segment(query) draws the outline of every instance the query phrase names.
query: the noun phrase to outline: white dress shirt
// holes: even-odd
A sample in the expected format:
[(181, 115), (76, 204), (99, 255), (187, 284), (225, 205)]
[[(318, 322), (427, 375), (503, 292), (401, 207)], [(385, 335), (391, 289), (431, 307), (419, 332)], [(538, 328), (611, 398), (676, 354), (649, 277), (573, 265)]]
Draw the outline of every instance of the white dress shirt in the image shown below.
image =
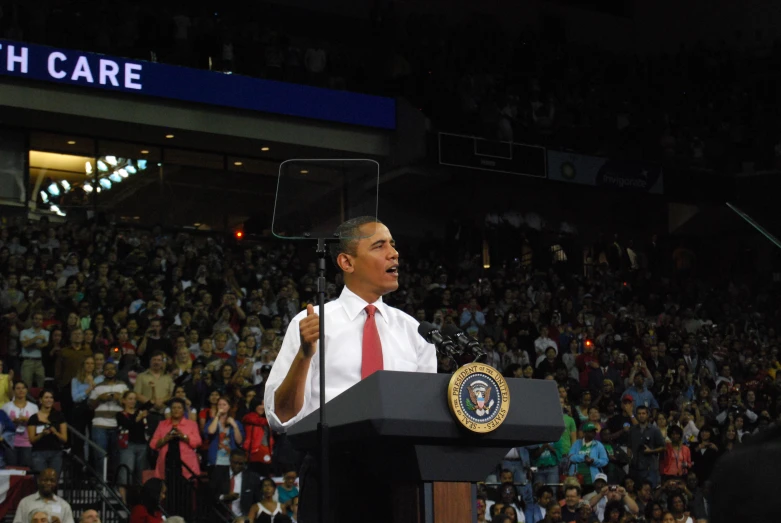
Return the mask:
[[(367, 315), (364, 309), (369, 304), (345, 286), (339, 298), (325, 305), (326, 365), (326, 403), (361, 380), (362, 346), (363, 330)], [(427, 342), (417, 333), (418, 321), (402, 311), (384, 304), (381, 298), (373, 304), (377, 307), (377, 328), (382, 344), (384, 370), (435, 373), (437, 365), (435, 347)], [(283, 432), (305, 417), (319, 408), (319, 353), (311, 359), (305, 390), (304, 403), (300, 412), (285, 423), (280, 422), (274, 411), (274, 394), (285, 378), (300, 348), (299, 322), (308, 314), (303, 310), (291, 320), (278, 355), (270, 373), (265, 390), (266, 414), (272, 429)]]
[(234, 484), (233, 489), (231, 493), (235, 493), (239, 494), (239, 497), (231, 503), (231, 510), (234, 516), (242, 516), (240, 505), (241, 499), (240, 499), (242, 483), (242, 473), (240, 473), (234, 476)]
[(558, 356), (558, 346), (556, 342), (549, 338), (538, 337), (534, 342), (535, 350), (538, 355), (544, 355), (547, 348), (552, 347), (556, 350)]

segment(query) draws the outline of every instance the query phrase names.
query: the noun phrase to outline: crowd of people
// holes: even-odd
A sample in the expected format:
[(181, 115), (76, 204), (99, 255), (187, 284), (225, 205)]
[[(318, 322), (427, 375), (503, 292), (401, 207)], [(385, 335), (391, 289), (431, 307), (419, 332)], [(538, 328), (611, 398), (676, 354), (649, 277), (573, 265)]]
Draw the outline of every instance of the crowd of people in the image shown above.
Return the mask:
[[(263, 401), (264, 387), (290, 320), (315, 297), (316, 265), (292, 244), (245, 245), (230, 239), (154, 230), (121, 230), (110, 222), (52, 224), (45, 220), (12, 223), (0, 230), (1, 320), (0, 330), (0, 413), (5, 463), (60, 474), (64, 449), (100, 471), (104, 457), (71, 433), (82, 434), (107, 451), (108, 479), (123, 495), (140, 484), (142, 471), (151, 469), (158, 480), (144, 496), (167, 496), (164, 505), (178, 514), (188, 479), (209, 476), (211, 499), (229, 515), (279, 521), (296, 518), (298, 458), (283, 436), (269, 429)], [(487, 353), (485, 361), (511, 378), (556, 380), (566, 429), (559, 441), (513, 449), (479, 489), (480, 521), (644, 521), (663, 522), (668, 510), (677, 521), (708, 519), (709, 479), (717, 460), (781, 421), (781, 365), (778, 360), (778, 301), (772, 289), (754, 290), (738, 281), (712, 285), (674, 268), (671, 255), (658, 255), (656, 264), (629, 263), (627, 249), (616, 242), (605, 246), (583, 273), (570, 273), (557, 264), (536, 270), (534, 252), (524, 252), (524, 263), (495, 264), (489, 270), (467, 253), (452, 259), (432, 250), (403, 254), (398, 291), (386, 296), (386, 303), (441, 327), (452, 324), (479, 340)], [(242, 471), (254, 495), (246, 498), (230, 479)], [(338, 298), (342, 276), (328, 278), (327, 299)], [(437, 372), (452, 373), (459, 362), (442, 358)]]
[(271, 4), (242, 5), (240, 11), (227, 4), (195, 7), (182, 3), (120, 2), (107, 6), (99, 2), (47, 2), (31, 7), (17, 2), (0, 2), (0, 32), (6, 38), (333, 88), (404, 97), (430, 117), (437, 129), (606, 156), (620, 156), (734, 174), (752, 164), (756, 170), (781, 167), (778, 80), (772, 72), (781, 61), (781, 46), (760, 34), (730, 34), (717, 44), (682, 46), (676, 52), (653, 56), (638, 56), (577, 42), (567, 42), (559, 30), (552, 34), (518, 30), (510, 35), (496, 17), (480, 13), (455, 26), (444, 15), (400, 13), (393, 2), (375, 4), (370, 19), (360, 21)]
[[(298, 289), (311, 291), (313, 279), (309, 266), (299, 275), (289, 250), (269, 252), (257, 248), (233, 249), (211, 239), (153, 233), (118, 232), (112, 227), (93, 226), (88, 233), (76, 224), (54, 225), (44, 221), (1, 229), (0, 258), (2, 320), (0, 342), (0, 391), (3, 465), (27, 467), (37, 474), (49, 469), (59, 477), (63, 469), (63, 450), (101, 474), (106, 459), (108, 480), (125, 497), (140, 486), (144, 471), (150, 470), (167, 485), (167, 507), (175, 513), (185, 510), (190, 478), (209, 477), (210, 493), (229, 514), (248, 516), (252, 509), (260, 522), (275, 513), (296, 519), (297, 495), (296, 455), (285, 451), (284, 438), (271, 433), (264, 411), (263, 385), (281, 343), (285, 324), (299, 308)], [(259, 479), (253, 497), (232, 506), (234, 482), (227, 479), (234, 463)], [(266, 484), (274, 486), (267, 500)]]

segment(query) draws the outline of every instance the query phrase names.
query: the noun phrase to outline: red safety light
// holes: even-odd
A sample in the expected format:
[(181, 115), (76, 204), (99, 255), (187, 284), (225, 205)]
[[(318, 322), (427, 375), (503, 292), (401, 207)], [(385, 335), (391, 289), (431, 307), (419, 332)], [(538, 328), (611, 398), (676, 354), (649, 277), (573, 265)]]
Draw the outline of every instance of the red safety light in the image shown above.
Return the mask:
[(240, 239), (244, 236), (243, 231), (239, 230), (237, 230), (236, 232), (235, 230), (235, 235), (236, 239)]

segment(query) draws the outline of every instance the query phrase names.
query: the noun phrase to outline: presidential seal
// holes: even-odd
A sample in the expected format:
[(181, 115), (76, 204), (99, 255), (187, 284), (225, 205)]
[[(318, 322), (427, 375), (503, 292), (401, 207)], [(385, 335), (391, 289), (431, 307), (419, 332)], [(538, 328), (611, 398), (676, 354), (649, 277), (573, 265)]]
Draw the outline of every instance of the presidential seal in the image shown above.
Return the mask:
[(470, 431), (478, 433), (486, 433), (494, 430), (502, 424), (507, 416), (510, 402), (509, 389), (507, 383), (501, 373), (492, 367), (482, 363), (472, 363), (459, 368), (451, 378), (448, 388), (448, 403), (451, 411), (456, 419)]

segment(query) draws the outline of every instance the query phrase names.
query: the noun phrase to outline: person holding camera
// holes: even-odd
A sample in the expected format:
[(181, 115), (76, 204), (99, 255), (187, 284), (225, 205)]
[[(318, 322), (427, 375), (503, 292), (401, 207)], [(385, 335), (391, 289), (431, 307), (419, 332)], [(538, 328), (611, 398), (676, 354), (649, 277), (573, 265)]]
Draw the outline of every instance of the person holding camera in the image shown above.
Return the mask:
[(653, 384), (653, 379), (644, 362), (639, 358), (635, 363), (630, 373), (629, 380), (633, 385), (625, 390), (623, 397), (632, 396), (636, 412), (640, 406), (644, 406), (655, 411), (659, 409), (659, 404), (651, 391), (647, 389), (648, 384)]
[(695, 473), (701, 483), (710, 478), (712, 472), (716, 462), (721, 455), (720, 450), (713, 440), (713, 430), (707, 426), (703, 426), (699, 433), (697, 443), (691, 446), (693, 464), (691, 470)]
[(734, 425), (734, 420), (739, 417), (743, 417), (751, 424), (756, 423), (758, 419), (758, 415), (754, 412), (745, 406), (738, 387), (733, 387), (730, 391), (728, 407), (716, 415), (715, 419), (719, 426), (722, 430), (726, 429), (729, 425)]
[(607, 476), (601, 473), (596, 476), (594, 483), (594, 492), (587, 495), (582, 499), (588, 502), (600, 522), (605, 519), (605, 510), (608, 504), (612, 502), (621, 502), (626, 512), (633, 514), (639, 514), (639, 508), (636, 502), (628, 494), (624, 487), (615, 484), (607, 485)]
[(41, 393), (39, 398), (40, 408), (38, 412), (31, 416), (27, 424), (27, 432), (29, 440), (32, 445), (32, 470), (38, 472), (52, 468), (58, 477), (62, 467), (62, 449), (68, 438), (68, 432), (66, 420), (62, 414), (53, 408), (54, 402), (54, 391), (44, 389)]
[(157, 477), (166, 480), (168, 491), (170, 512), (189, 517), (192, 506), (189, 478), (200, 475), (200, 465), (196, 450), (200, 445), (202, 441), (197, 423), (188, 419), (185, 414), (186, 406), (185, 401), (180, 398), (172, 398), (170, 402), (170, 419), (164, 419), (158, 425), (150, 442), (150, 448), (159, 451), (155, 471)]

